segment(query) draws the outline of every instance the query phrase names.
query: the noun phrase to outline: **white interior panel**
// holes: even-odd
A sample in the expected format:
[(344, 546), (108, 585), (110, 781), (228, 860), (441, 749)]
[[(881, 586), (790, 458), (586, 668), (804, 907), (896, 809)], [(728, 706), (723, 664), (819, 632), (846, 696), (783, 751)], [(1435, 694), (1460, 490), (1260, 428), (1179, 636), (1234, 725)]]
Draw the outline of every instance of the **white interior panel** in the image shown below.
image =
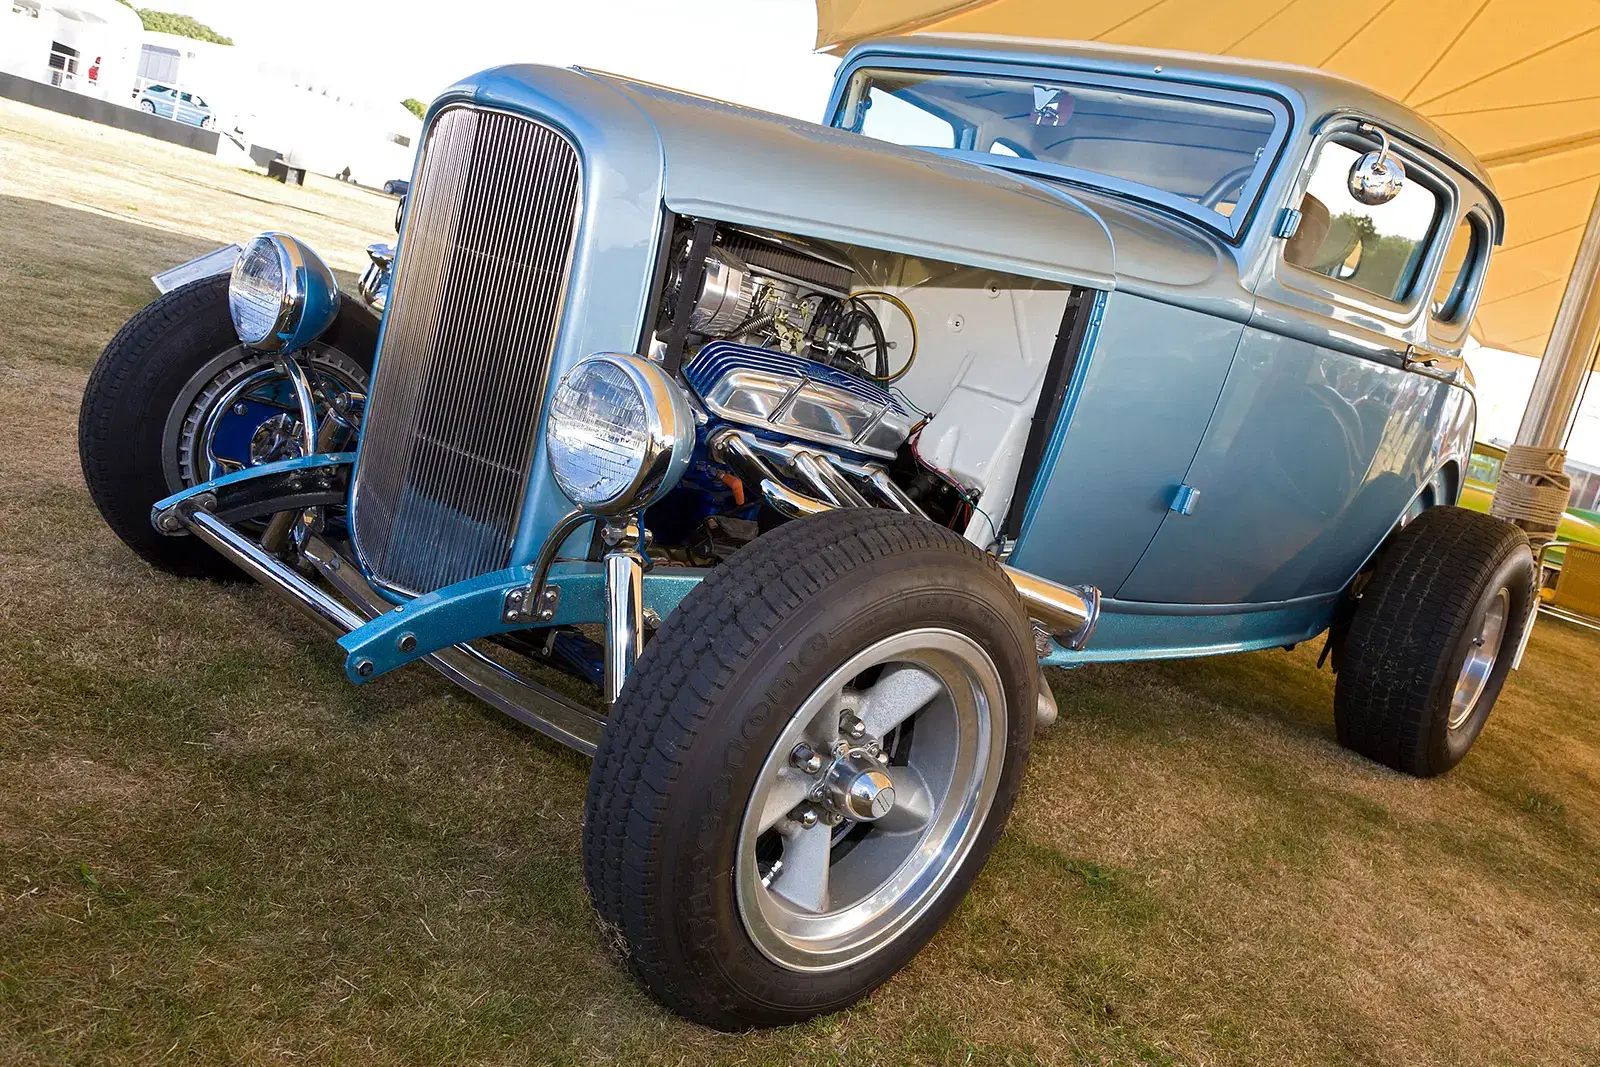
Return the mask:
[[(911, 371), (896, 384), (914, 404), (935, 415), (920, 436), (918, 451), (924, 460), (982, 494), (979, 506), (985, 514), (975, 514), (965, 536), (985, 547), (994, 541), (1010, 500), (1042, 383), (1070, 293), (1066, 288), (1027, 279), (964, 270), (905, 261), (896, 275), (920, 277), (914, 284), (881, 284), (904, 301), (916, 317), (919, 334), (917, 356)], [(897, 367), (910, 337), (897, 313), (882, 310), (886, 331), (895, 344), (889, 363)]]

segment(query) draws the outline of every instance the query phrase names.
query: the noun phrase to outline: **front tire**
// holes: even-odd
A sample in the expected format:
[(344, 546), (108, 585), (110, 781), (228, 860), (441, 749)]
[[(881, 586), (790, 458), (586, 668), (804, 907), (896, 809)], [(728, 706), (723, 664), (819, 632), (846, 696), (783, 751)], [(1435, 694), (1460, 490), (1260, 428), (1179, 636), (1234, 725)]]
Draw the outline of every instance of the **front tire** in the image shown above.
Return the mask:
[(1525, 534), (1510, 523), (1458, 507), (1429, 507), (1401, 530), (1384, 550), (1356, 608), (1341, 655), (1335, 693), (1335, 720), (1340, 744), (1395, 770), (1423, 778), (1441, 774), (1459, 763), (1480, 734), (1510, 670), (1528, 622), (1536, 590), (1534, 559)]
[(645, 651), (612, 714), (590, 776), (584, 827), (585, 879), (602, 921), (625, 942), (631, 969), (658, 999), (695, 1022), (726, 1030), (791, 1023), (846, 1007), (891, 977), (938, 931), (981, 871), (1013, 805), (1031, 742), (1039, 672), (1029, 623), (1009, 581), (993, 560), (948, 530), (907, 515), (862, 508), (787, 523), (738, 552), (686, 597)]
[[(240, 577), (237, 569), (192, 537), (160, 535), (150, 524), (150, 508), (156, 501), (215, 475), (205, 461), (208, 427), (216, 426), (204, 404), (232, 396), (227, 389), (247, 380), (265, 380), (270, 358), (242, 349), (233, 327), (227, 300), (229, 278), (225, 274), (195, 281), (158, 297), (127, 322), (106, 347), (89, 378), (80, 411), (79, 441), (81, 466), (91, 497), (112, 531), (139, 556), (164, 571), (183, 576), (229, 579)], [(313, 345), (297, 355), (312, 373), (313, 381), (364, 392), (376, 350), (377, 321), (355, 303), (343, 299), (336, 323)], [(272, 410), (244, 398), (252, 413)]]

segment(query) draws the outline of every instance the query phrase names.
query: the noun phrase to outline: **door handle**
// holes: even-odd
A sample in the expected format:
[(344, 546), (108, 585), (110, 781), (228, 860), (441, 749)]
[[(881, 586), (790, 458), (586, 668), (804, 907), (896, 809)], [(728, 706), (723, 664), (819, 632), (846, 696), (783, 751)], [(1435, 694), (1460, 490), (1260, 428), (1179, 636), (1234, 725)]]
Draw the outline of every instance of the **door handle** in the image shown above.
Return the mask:
[(1464, 358), (1408, 344), (1404, 354), (1404, 364), (1406, 369), (1439, 376), (1455, 376), (1465, 365)]

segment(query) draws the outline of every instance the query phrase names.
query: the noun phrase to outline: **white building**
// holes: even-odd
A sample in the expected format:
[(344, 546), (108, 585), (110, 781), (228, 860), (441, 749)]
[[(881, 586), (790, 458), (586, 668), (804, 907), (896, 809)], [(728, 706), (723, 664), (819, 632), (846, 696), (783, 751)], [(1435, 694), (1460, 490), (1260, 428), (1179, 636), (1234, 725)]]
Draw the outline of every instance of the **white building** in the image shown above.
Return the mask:
[(422, 125), (398, 100), (378, 99), (358, 87), (341, 84), (324, 72), (287, 64), (278, 55), (144, 30), (137, 12), (116, 0), (0, 0), (0, 71), (132, 107), (145, 85), (158, 84), (199, 95), (212, 110), (218, 131), (280, 152), (293, 164), (325, 175), (345, 175), (360, 183), (378, 186), (391, 179), (410, 177)]
[(381, 99), (328, 78), (325, 73), (289, 65), (274, 57), (243, 65), (245, 80), (217, 93), (219, 99), (226, 99), (252, 142), (277, 149), (293, 164), (325, 175), (340, 175), (348, 168), (350, 180), (376, 187), (393, 178), (409, 179), (421, 134), (421, 122), (396, 99)]
[(145, 33), (139, 64), (139, 85), (159, 84), (199, 94), (213, 108), (220, 132), (237, 134), (251, 143), (278, 150), (293, 164), (325, 175), (340, 175), (348, 168), (351, 180), (378, 187), (391, 178), (409, 178), (420, 133), (420, 122), (396, 100), (379, 100), (328, 81), (320, 73), (259, 55), (245, 46), (223, 46), (168, 34)]
[(137, 12), (115, 0), (0, 0), (6, 11), (0, 18), (0, 71), (119, 103), (132, 103), (143, 28)]

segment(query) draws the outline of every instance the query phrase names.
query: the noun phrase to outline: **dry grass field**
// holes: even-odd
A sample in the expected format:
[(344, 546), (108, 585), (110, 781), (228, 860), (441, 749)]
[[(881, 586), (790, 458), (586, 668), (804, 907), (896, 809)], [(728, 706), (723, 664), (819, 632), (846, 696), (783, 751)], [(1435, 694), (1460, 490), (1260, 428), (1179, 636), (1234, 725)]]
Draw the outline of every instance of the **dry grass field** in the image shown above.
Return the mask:
[(119, 325), (153, 295), (150, 273), (267, 226), (302, 233), (346, 273), (388, 228), (394, 201), (322, 179), (296, 190), (178, 149), (0, 100), (0, 1064), (1032, 1064), (1594, 1064), (1600, 1045), (1600, 639), (1546, 620), (1473, 755), (1443, 780), (1410, 781), (1343, 753), (1333, 741), (1330, 674), (1315, 670), (1316, 649), (1054, 674), (1062, 721), (1037, 741), (1024, 796), (993, 861), (949, 927), (910, 968), (858, 1009), (788, 1030), (732, 1036), (697, 1030), (654, 1006), (613, 959), (582, 891), (578, 833), (588, 763), (465, 697), (419, 667), (358, 690), (344, 683), (336, 648), (260, 588), (177, 581), (140, 564), (101, 524), (81, 482), (75, 439), (78, 399), (91, 364)]

